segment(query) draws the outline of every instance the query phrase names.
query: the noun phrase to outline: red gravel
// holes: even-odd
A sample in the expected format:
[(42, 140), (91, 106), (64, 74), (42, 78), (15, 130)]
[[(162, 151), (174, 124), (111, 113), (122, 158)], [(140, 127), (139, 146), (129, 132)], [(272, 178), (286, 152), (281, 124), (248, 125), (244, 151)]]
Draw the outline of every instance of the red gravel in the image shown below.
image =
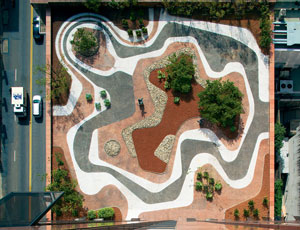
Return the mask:
[[(165, 91), (164, 86), (164, 82), (163, 80), (160, 82), (157, 77), (158, 68), (150, 73), (150, 82), (166, 92), (168, 96), (167, 104), (161, 122), (158, 126), (150, 128), (140, 129), (135, 130), (132, 135), (140, 167), (147, 171), (158, 173), (163, 173), (166, 168), (166, 163), (162, 161), (154, 155), (156, 149), (162, 141), (167, 135), (175, 135), (177, 131), (183, 122), (190, 118), (199, 116), (198, 103), (199, 99), (197, 94), (204, 89), (200, 85), (195, 82), (192, 85), (192, 91), (190, 94), (182, 96), (179, 105), (174, 104), (174, 96), (171, 90)], [(165, 68), (160, 70), (164, 72)]]

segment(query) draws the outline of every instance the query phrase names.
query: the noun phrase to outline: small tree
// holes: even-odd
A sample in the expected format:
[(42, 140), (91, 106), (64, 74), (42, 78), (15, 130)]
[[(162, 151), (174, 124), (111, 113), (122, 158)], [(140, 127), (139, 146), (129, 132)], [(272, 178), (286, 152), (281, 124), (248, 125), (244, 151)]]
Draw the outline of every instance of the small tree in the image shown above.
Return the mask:
[(172, 89), (177, 92), (184, 93), (189, 93), (192, 87), (191, 88), (191, 83), (194, 76), (195, 72), (194, 66), (192, 62), (192, 57), (187, 55), (180, 55), (178, 58), (175, 54), (168, 59), (171, 63), (167, 65), (166, 70), (168, 74), (167, 81), (171, 82), (170, 83), (171, 89)]
[(219, 125), (223, 127), (229, 127), (233, 126), (235, 117), (239, 115), (243, 112), (242, 105), (242, 99), (243, 95), (236, 86), (232, 83), (234, 82), (217, 80), (211, 81), (207, 80), (207, 86), (204, 91), (200, 92), (197, 96), (201, 99), (198, 104), (201, 111), (201, 116), (206, 119), (215, 124)]
[(222, 189), (222, 184), (219, 182), (218, 181), (215, 185), (215, 190), (217, 191), (221, 191)]
[(196, 184), (196, 191), (201, 191), (203, 189), (203, 185), (202, 182), (197, 181)]
[(259, 218), (259, 210), (258, 209), (254, 209), (253, 211), (253, 215), (255, 218)]
[(254, 204), (255, 204), (253, 200), (251, 200), (248, 202), (248, 206), (250, 210), (253, 210), (254, 208)]
[(209, 177), (209, 173), (206, 171), (205, 170), (203, 177), (206, 179), (210, 178)]
[(83, 3), (86, 8), (92, 11), (96, 12), (98, 11), (101, 4), (101, 1), (99, 0), (87, 0), (87, 1)]
[(243, 214), (245, 218), (249, 217), (250, 213), (249, 214), (249, 210), (245, 209), (243, 210)]
[(240, 210), (236, 209), (234, 211), (234, 216), (237, 220), (238, 219), (240, 214), (239, 215), (239, 211)]
[(97, 39), (93, 33), (88, 31), (87, 30), (83, 28), (79, 28), (75, 33), (72, 41), (71, 42), (71, 43), (74, 47), (75, 51), (84, 56), (91, 56), (95, 54), (98, 50), (99, 45)]
[(275, 208), (275, 217), (279, 217), (281, 216), (282, 202), (282, 191), (283, 183), (281, 179), (279, 179), (275, 181), (275, 206), (274, 204)]
[(87, 214), (87, 218), (90, 220), (92, 220), (96, 218), (96, 211), (94, 210), (89, 210)]
[(265, 207), (268, 207), (269, 202), (268, 197), (264, 197), (263, 200), (263, 202), (262, 202)]
[(113, 219), (115, 213), (113, 208), (107, 207), (108, 208), (103, 208), (98, 211), (98, 218), (109, 219)]
[(203, 173), (199, 172), (197, 174), (197, 180), (201, 181), (202, 179), (202, 174)]

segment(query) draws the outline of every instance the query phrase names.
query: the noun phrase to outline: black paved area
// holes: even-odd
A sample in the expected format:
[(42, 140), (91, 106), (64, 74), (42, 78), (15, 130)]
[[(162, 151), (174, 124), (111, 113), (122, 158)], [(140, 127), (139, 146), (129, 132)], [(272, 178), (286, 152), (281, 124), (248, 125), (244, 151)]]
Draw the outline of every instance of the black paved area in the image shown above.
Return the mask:
[[(251, 157), (259, 134), (263, 132), (268, 132), (269, 117), (268, 114), (268, 103), (261, 102), (258, 97), (258, 67), (256, 54), (248, 47), (232, 38), (174, 23), (168, 23), (164, 28), (154, 43), (149, 47), (143, 48), (122, 46), (114, 39), (110, 33), (106, 30), (110, 37), (117, 53), (120, 57), (128, 57), (153, 51), (160, 49), (167, 38), (174, 36), (178, 37), (183, 36), (191, 36), (195, 37), (204, 53), (211, 68), (215, 71), (221, 71), (228, 62), (239, 62), (244, 66), (254, 98), (255, 108), (253, 120), (239, 154), (235, 161), (228, 163), (222, 159), (218, 150), (211, 142), (191, 140), (186, 140), (181, 144), (182, 160), (182, 174), (183, 175), (159, 193), (152, 193), (135, 183), (116, 171), (107, 167), (91, 164), (88, 157), (92, 132), (96, 129), (108, 124), (119, 121), (128, 117), (134, 112), (134, 102), (132, 82), (131, 76), (126, 75), (122, 72), (117, 72), (111, 76), (106, 77), (96, 75), (82, 68), (73, 62), (66, 53), (66, 57), (95, 84), (108, 90), (112, 97), (112, 108), (97, 116), (83, 124), (76, 134), (74, 142), (75, 143), (74, 150), (76, 160), (79, 166), (83, 171), (90, 172), (106, 172), (112, 175), (138, 196), (143, 201), (150, 204), (160, 202), (171, 201), (177, 198), (180, 192), (191, 161), (196, 154), (203, 152), (212, 154), (217, 158), (227, 174), (229, 178), (234, 180), (243, 178), (246, 174), (248, 170)], [(66, 44), (66, 39), (64, 39), (64, 48)]]

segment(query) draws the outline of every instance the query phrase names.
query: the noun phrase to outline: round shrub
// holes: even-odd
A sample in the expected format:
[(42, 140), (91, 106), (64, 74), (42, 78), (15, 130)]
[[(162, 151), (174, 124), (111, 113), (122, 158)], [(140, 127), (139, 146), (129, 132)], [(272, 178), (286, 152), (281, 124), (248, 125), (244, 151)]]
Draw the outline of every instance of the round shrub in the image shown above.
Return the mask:
[(108, 219), (112, 219), (113, 218), (115, 213), (113, 208), (107, 207), (108, 208), (103, 208), (98, 211), (98, 218)]
[(75, 33), (72, 41), (71, 42), (72, 46), (73, 45), (75, 52), (87, 57), (94, 55), (97, 53), (99, 46), (98, 40), (97, 39), (93, 33), (83, 28), (79, 28)]
[(94, 210), (89, 210), (87, 214), (87, 218), (90, 220), (92, 220), (96, 218), (96, 211)]

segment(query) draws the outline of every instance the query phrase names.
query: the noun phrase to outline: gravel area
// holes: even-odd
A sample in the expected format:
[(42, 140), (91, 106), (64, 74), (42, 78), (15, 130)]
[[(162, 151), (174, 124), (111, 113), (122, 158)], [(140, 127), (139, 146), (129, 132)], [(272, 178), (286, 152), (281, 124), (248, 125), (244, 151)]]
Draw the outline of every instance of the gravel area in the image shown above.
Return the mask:
[(118, 155), (120, 151), (121, 148), (119, 142), (115, 140), (109, 140), (109, 141), (105, 143), (104, 148), (105, 151), (107, 155), (112, 156), (112, 157)]
[[(169, 63), (169, 58), (175, 54), (178, 56), (182, 54), (187, 54), (193, 56), (193, 62), (195, 66), (195, 79), (198, 84), (205, 88), (206, 82), (205, 80), (200, 78), (199, 73), (197, 66), (197, 61), (195, 53), (192, 49), (188, 48), (183, 48), (173, 53), (158, 61), (153, 63), (152, 65), (145, 69), (144, 74), (144, 78), (151, 97), (154, 103), (155, 110), (154, 114), (122, 130), (122, 135), (125, 143), (128, 149), (129, 154), (133, 157), (137, 156), (134, 145), (132, 137), (132, 132), (136, 129), (148, 128), (156, 126), (160, 123), (164, 112), (167, 101), (167, 97), (166, 93), (155, 86), (149, 81), (149, 77), (151, 72), (156, 69), (164, 68)], [(172, 145), (168, 147), (165, 146), (166, 149), (172, 149), (174, 142), (170, 141), (168, 143)], [(161, 155), (165, 162), (166, 158), (162, 156), (163, 154), (160, 153), (160, 157)]]
[(167, 135), (163, 140), (155, 151), (154, 154), (158, 158), (166, 163), (170, 162), (169, 161), (172, 149), (173, 146), (175, 141), (175, 135)]

